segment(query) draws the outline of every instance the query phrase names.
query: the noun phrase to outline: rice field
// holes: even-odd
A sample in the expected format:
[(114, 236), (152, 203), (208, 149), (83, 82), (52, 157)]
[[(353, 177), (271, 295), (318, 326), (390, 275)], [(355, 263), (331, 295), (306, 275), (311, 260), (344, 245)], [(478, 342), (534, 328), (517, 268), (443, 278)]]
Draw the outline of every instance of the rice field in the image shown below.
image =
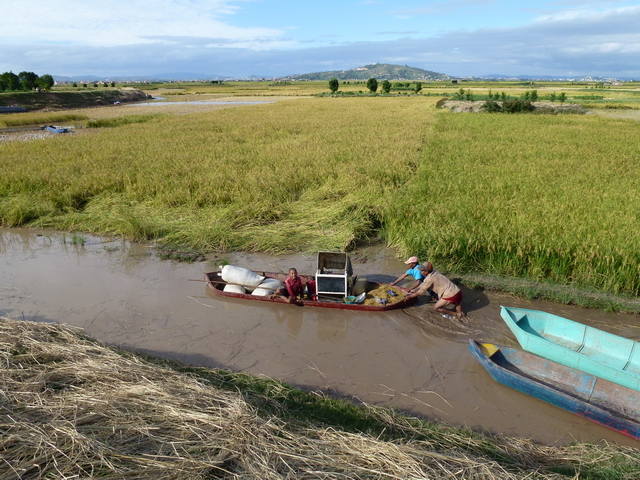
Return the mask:
[[(26, 225), (121, 236), (140, 241), (152, 240), (189, 246), (199, 251), (224, 250), (279, 252), (352, 249), (364, 240), (380, 236), (402, 256), (416, 254), (433, 261), (441, 269), (459, 273), (475, 273), (549, 281), (635, 297), (640, 291), (640, 205), (637, 161), (640, 157), (640, 133), (637, 120), (596, 115), (555, 115), (454, 114), (434, 108), (438, 97), (422, 96), (319, 98), (300, 95), (300, 87), (288, 98), (286, 87), (262, 86), (261, 94), (280, 87), (280, 101), (267, 104), (188, 111), (178, 114), (136, 111), (137, 119), (120, 119), (135, 112), (121, 107), (85, 111), (86, 119), (76, 134), (30, 142), (0, 142), (0, 224), (7, 226)], [(634, 92), (616, 93), (616, 101), (633, 108), (638, 103)], [(593, 103), (593, 90), (573, 87), (569, 94)], [(196, 95), (193, 89), (182, 92), (203, 100), (217, 87), (210, 86)], [(427, 85), (425, 90), (444, 89), (443, 85)], [(259, 93), (243, 91), (245, 99)]]
[(634, 295), (640, 293), (640, 238), (637, 234), (640, 223), (640, 199), (636, 193), (640, 185), (637, 164), (640, 154), (640, 132), (636, 121), (615, 120), (593, 116), (453, 115), (444, 112), (438, 119), (434, 133), (426, 142), (422, 162), (413, 180), (385, 209), (385, 231), (389, 242), (404, 251), (426, 256), (456, 272), (477, 272), (589, 286), (605, 291)]
[(203, 249), (235, 249), (273, 251), (344, 249), (373, 233), (379, 222), (377, 200), (406, 182), (418, 164), (423, 140), (435, 112), (431, 104), (370, 99), (298, 99), (159, 119), (115, 128), (84, 130), (80, 136), (51, 138), (44, 142), (0, 145), (4, 174), (0, 181), (0, 221), (5, 225), (35, 224), (45, 227), (123, 235), (136, 240), (160, 239)]

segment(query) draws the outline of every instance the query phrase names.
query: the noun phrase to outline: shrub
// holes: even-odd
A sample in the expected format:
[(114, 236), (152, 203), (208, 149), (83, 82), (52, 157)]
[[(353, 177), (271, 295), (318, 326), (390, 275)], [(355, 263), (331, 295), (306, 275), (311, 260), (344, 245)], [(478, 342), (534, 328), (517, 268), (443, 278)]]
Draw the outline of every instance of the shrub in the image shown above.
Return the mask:
[(529, 100), (510, 100), (502, 103), (502, 110), (506, 113), (512, 113), (529, 112), (533, 110), (533, 106)]
[(485, 104), (481, 107), (483, 111), (490, 112), (502, 112), (502, 108), (500, 104), (493, 100), (490, 99), (485, 102)]

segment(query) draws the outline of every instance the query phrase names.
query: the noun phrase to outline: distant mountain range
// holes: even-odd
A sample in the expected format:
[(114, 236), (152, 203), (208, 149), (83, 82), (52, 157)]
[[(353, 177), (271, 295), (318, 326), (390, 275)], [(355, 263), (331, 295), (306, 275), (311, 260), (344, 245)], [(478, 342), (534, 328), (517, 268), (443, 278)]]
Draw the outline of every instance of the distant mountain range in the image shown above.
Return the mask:
[(449, 80), (452, 78), (445, 74), (413, 67), (389, 64), (378, 64), (376, 63), (349, 70), (342, 70), (293, 75), (283, 78), (289, 80), (304, 80), (308, 81), (319, 80), (329, 80), (333, 78), (340, 80), (367, 80), (374, 77), (378, 80), (399, 80), (418, 81)]
[(108, 76), (81, 75), (73, 76), (59, 76), (53, 75), (56, 82), (74, 82), (78, 83), (111, 82), (143, 82), (166, 81), (200, 81), (223, 80), (230, 80), (231, 77), (216, 75), (182, 72), (176, 72), (172, 73), (168, 73), (147, 75), (129, 76), (120, 75)]
[(90, 75), (68, 76), (54, 76), (55, 82), (80, 83), (111, 82), (125, 82), (184, 81), (263, 80), (315, 81), (328, 80), (335, 78), (342, 81), (355, 80), (367, 80), (372, 77), (380, 81), (384, 80), (395, 81), (449, 81), (454, 79), (461, 80), (496, 80), (551, 81), (604, 81), (627, 80), (631, 79), (617, 79), (609, 77), (582, 76), (576, 77), (542, 75), (538, 76), (528, 75), (513, 75), (493, 74), (481, 76), (456, 77), (445, 74), (404, 65), (384, 64), (376, 63), (348, 70), (341, 70), (292, 75), (280, 77), (262, 77), (254, 75), (245, 77), (234, 77), (186, 72), (179, 72), (133, 76), (118, 76), (102, 77)]
[(609, 82), (619, 80), (632, 80), (629, 78), (594, 76), (564, 76), (542, 75), (516, 75), (518, 76), (499, 74), (491, 74), (477, 77), (467, 77), (470, 79), (515, 81), (519, 80), (528, 81), (563, 81), (586, 82)]

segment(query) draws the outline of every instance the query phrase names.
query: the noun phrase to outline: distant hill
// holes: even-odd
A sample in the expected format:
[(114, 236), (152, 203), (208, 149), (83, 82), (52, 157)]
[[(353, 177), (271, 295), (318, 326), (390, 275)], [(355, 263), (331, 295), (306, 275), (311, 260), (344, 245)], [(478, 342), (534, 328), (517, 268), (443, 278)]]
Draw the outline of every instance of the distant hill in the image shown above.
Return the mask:
[(329, 80), (333, 78), (340, 80), (367, 80), (374, 77), (378, 80), (396, 80), (419, 81), (448, 80), (452, 78), (445, 74), (406, 66), (387, 64), (372, 64), (349, 70), (330, 71), (287, 76), (286, 79), (297, 80)]

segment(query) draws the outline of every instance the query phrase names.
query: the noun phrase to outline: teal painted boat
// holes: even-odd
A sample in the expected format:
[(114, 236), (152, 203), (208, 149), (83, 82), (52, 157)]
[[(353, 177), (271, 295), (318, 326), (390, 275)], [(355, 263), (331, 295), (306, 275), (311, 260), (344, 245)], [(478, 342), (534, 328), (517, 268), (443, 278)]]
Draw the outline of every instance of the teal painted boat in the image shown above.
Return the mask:
[(501, 315), (524, 350), (569, 367), (604, 379), (640, 392), (640, 343), (558, 316), (541, 311), (501, 306)]

